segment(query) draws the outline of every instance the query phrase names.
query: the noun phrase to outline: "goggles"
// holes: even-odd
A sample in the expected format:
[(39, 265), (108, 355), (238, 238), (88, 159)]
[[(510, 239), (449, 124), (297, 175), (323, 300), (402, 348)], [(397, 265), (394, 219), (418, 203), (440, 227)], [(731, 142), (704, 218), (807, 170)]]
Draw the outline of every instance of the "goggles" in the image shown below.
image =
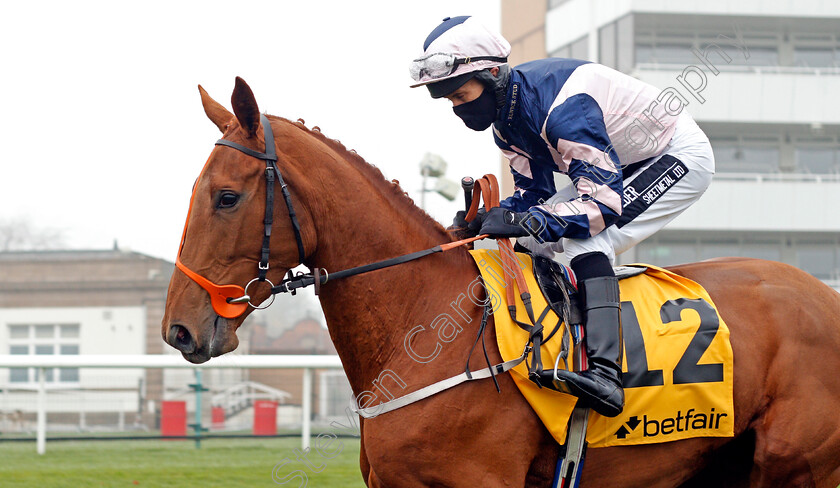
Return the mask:
[(446, 77), (453, 73), (460, 65), (467, 64), (478, 61), (493, 61), (503, 63), (508, 62), (506, 57), (491, 56), (457, 57), (453, 54), (439, 53), (435, 53), (414, 60), (409, 68), (411, 77), (416, 81), (420, 81), (424, 78), (435, 80)]

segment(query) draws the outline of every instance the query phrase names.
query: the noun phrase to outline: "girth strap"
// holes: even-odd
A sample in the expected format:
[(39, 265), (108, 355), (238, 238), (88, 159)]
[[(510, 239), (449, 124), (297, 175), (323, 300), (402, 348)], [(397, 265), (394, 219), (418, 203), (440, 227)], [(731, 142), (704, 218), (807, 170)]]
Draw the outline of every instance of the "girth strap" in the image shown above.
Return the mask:
[(430, 385), (398, 398), (366, 408), (359, 408), (357, 404), (353, 410), (362, 418), (369, 419), (419, 401), (446, 390), (466, 382), (492, 377), (498, 374), (505, 373), (519, 364), (525, 359), (530, 351), (530, 347), (526, 347), (521, 356), (515, 359), (475, 371), (466, 371), (460, 374)]

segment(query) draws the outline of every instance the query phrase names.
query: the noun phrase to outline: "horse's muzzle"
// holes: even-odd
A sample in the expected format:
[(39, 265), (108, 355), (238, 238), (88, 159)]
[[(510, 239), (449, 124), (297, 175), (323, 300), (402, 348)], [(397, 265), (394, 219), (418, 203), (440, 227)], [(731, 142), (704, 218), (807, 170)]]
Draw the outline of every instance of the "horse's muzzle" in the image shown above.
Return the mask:
[(191, 330), (187, 326), (180, 324), (171, 324), (165, 339), (167, 343), (182, 353), (183, 357), (189, 361), (196, 364), (204, 363), (212, 357), (216, 357), (234, 350), (238, 345), (238, 339), (235, 333), (231, 328), (228, 320), (217, 315), (212, 325), (200, 331)]

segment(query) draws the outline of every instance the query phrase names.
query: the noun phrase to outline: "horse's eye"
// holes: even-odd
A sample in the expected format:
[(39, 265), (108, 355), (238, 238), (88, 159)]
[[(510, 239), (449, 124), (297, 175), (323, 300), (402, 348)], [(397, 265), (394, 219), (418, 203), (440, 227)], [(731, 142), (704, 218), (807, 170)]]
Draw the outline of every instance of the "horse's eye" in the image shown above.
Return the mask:
[(236, 205), (239, 199), (239, 195), (233, 192), (229, 191), (225, 191), (220, 194), (216, 207), (221, 209), (222, 208), (230, 208)]

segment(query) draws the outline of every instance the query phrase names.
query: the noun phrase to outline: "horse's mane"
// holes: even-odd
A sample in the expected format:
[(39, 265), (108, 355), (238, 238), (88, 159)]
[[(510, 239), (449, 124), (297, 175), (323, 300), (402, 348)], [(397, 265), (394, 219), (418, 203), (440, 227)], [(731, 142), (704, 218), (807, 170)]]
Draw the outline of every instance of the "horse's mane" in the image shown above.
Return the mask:
[(420, 221), (432, 225), (441, 232), (445, 232), (443, 226), (434, 219), (426, 212), (415, 204), (412, 198), (401, 187), (397, 180), (387, 180), (379, 168), (368, 162), (354, 150), (348, 150), (339, 140), (330, 138), (323, 134), (318, 126), (314, 126), (310, 129), (305, 124), (304, 119), (299, 119), (295, 122), (276, 116), (268, 116), (272, 119), (286, 122), (322, 142), (332, 149), (357, 170), (361, 173), (385, 195), (393, 196), (393, 200), (400, 203), (408, 215), (415, 217)]

